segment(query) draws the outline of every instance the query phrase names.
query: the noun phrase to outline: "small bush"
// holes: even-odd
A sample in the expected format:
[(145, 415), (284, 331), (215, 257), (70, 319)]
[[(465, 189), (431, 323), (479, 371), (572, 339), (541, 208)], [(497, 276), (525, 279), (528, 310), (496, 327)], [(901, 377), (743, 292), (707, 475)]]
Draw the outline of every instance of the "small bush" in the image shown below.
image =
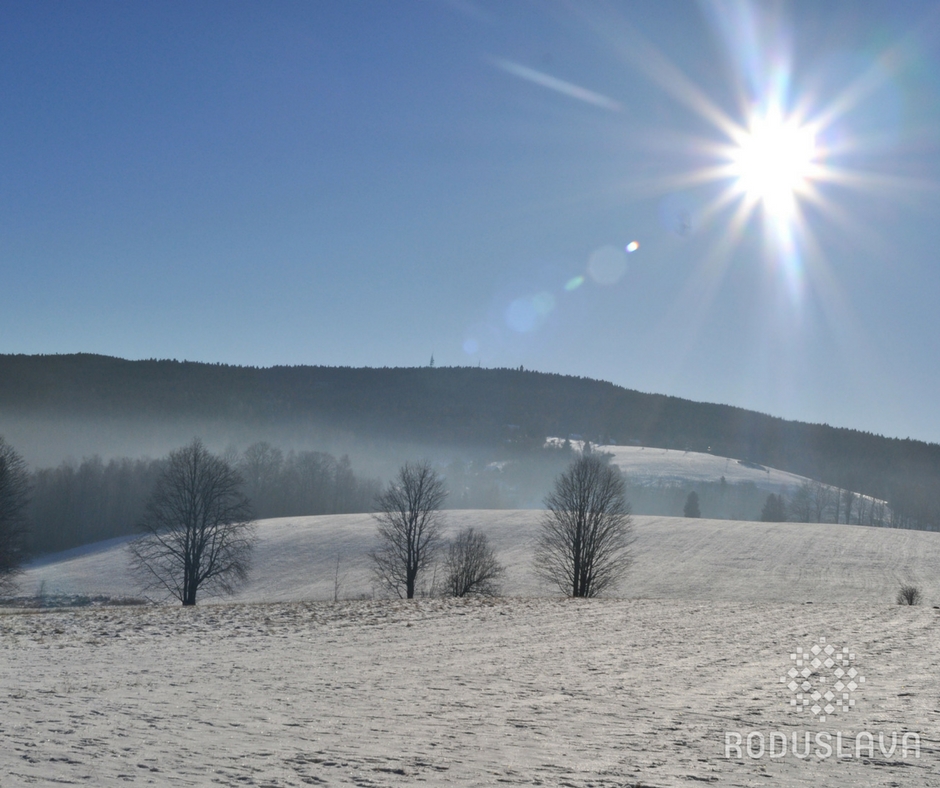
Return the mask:
[(902, 605), (907, 605), (912, 606), (920, 604), (922, 600), (922, 595), (920, 591), (916, 586), (908, 585), (903, 585), (899, 591), (897, 597), (897, 604)]
[(495, 550), (489, 545), (486, 535), (475, 531), (470, 527), (459, 532), (456, 538), (449, 546), (444, 565), (445, 574), (444, 585), (444, 592), (447, 596), (462, 597), (470, 595), (481, 596), (495, 596), (499, 594), (498, 580), (505, 574), (505, 568), (498, 562)]

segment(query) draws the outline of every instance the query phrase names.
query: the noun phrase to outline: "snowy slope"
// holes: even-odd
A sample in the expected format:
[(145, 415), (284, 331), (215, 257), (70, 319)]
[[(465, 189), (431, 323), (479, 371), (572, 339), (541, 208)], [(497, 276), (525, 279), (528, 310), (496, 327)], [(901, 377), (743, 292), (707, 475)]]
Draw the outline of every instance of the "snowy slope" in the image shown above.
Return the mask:
[[(94, 608), (0, 614), (0, 697), (4, 697), (0, 785), (306, 786), (315, 785), (403, 788), (413, 786), (565, 785), (574, 788), (662, 788), (706, 783), (734, 786), (940, 786), (936, 612), (929, 604), (940, 604), (940, 534), (839, 525), (778, 524), (636, 517), (636, 562), (622, 591), (627, 600), (560, 600), (535, 582), (529, 563), (539, 512), (449, 511), (449, 529), (472, 525), (488, 532), (509, 568), (505, 591), (526, 596), (483, 600), (366, 600)], [(374, 523), (367, 515), (276, 519), (261, 522), (254, 577), (239, 600), (331, 599), (338, 555), (343, 597), (370, 591), (366, 553), (374, 543)], [(849, 648), (866, 681), (854, 697), (856, 707), (823, 723), (790, 705), (791, 694), (781, 681), (795, 651), (820, 640)], [(920, 756), (876, 753), (874, 757), (725, 757), (727, 732), (797, 735), (809, 730), (913, 732), (922, 738)], [(134, 592), (123, 545), (111, 542), (31, 566), (23, 586), (119, 595)], [(929, 605), (914, 608), (894, 605), (896, 587), (907, 580), (922, 586)]]
[(647, 484), (658, 482), (718, 482), (723, 475), (728, 483), (752, 482), (760, 488), (775, 493), (791, 490), (808, 480), (804, 477), (778, 470), (706, 453), (655, 448), (613, 445), (615, 446), (596, 446), (596, 451), (612, 454), (612, 460), (634, 483)]
[[(3, 703), (0, 785), (61, 785), (243, 786), (397, 788), (416, 786), (567, 786), (571, 788), (664, 788), (678, 786), (864, 786), (871, 788), (940, 786), (937, 755), (937, 611), (866, 602), (803, 605), (746, 601), (505, 599), (463, 602), (442, 600), (86, 609), (0, 616), (0, 693)], [(823, 723), (789, 706), (790, 694), (780, 681), (796, 648), (813, 646), (819, 637), (851, 649), (866, 680), (854, 709)], [(923, 738), (920, 758), (876, 752), (876, 757), (847, 757), (725, 757), (726, 732), (798, 735), (807, 730), (914, 732)]]
[[(914, 582), (940, 605), (940, 533), (826, 524), (765, 523), (635, 516), (635, 563), (620, 591), (621, 596), (709, 600), (759, 599), (770, 601), (854, 601), (891, 602), (901, 582)], [(375, 547), (375, 524), (369, 514), (272, 519), (258, 523), (259, 536), (251, 582), (236, 597), (241, 601), (332, 600), (337, 576), (340, 599), (373, 595), (367, 552)], [(42, 585), (47, 593), (129, 596), (140, 593), (130, 572), (123, 541), (113, 540), (62, 556), (51, 556), (27, 569), (19, 585), (23, 593), (33, 593)], [(515, 596), (553, 595), (557, 592), (540, 584), (531, 567), (532, 547), (541, 513), (536, 511), (475, 510), (446, 512), (449, 533), (470, 525), (489, 535), (507, 569), (503, 593)]]

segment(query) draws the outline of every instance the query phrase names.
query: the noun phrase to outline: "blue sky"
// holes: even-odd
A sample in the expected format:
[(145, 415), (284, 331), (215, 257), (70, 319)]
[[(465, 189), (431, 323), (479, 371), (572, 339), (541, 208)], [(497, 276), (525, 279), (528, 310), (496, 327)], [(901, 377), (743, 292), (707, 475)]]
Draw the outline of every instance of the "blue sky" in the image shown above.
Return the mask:
[[(0, 353), (97, 353), (257, 365), (421, 366), (433, 355), (438, 365), (509, 366), (602, 378), (628, 387), (897, 436), (940, 441), (940, 265), (940, 4), (913, 2), (633, 2), (590, 4), (416, 0), (412, 2), (12, 2), (0, 9)], [(730, 162), (756, 117), (773, 104), (796, 125), (812, 129), (814, 169), (785, 217), (742, 188)]]

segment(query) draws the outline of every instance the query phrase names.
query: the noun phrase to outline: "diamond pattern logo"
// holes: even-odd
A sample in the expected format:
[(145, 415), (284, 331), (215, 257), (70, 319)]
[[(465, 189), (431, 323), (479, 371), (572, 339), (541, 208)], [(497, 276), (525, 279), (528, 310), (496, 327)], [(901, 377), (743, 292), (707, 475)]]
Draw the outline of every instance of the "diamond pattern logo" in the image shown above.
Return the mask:
[(854, 665), (856, 657), (847, 647), (838, 647), (826, 642), (824, 637), (808, 649), (799, 647), (790, 656), (791, 668), (780, 680), (791, 693), (790, 706), (801, 712), (809, 712), (821, 722), (825, 722), (827, 717), (837, 712), (844, 713), (855, 707), (856, 699), (852, 696), (866, 680)]

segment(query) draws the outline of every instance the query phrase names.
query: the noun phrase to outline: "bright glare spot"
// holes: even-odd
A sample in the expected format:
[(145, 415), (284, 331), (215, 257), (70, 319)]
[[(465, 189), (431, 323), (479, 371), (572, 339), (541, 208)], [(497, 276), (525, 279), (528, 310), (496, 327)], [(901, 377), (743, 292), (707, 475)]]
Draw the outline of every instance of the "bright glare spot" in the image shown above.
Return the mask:
[(812, 129), (786, 120), (776, 111), (765, 116), (752, 119), (749, 133), (741, 140), (733, 158), (733, 167), (740, 187), (745, 194), (755, 201), (761, 201), (770, 214), (777, 216), (790, 213), (795, 195), (801, 192), (810, 176), (815, 158), (815, 136)]
[(469, 355), (473, 355), (477, 353), (479, 349), (479, 344), (476, 339), (472, 338), (468, 338), (463, 344), (463, 349), (465, 353)]
[(564, 289), (569, 292), (573, 291), (580, 287), (583, 284), (585, 280), (584, 276), (579, 275), (572, 278), (565, 284)]
[(638, 250), (640, 246), (639, 242), (635, 241), (632, 241), (626, 245), (626, 253), (632, 253)]

